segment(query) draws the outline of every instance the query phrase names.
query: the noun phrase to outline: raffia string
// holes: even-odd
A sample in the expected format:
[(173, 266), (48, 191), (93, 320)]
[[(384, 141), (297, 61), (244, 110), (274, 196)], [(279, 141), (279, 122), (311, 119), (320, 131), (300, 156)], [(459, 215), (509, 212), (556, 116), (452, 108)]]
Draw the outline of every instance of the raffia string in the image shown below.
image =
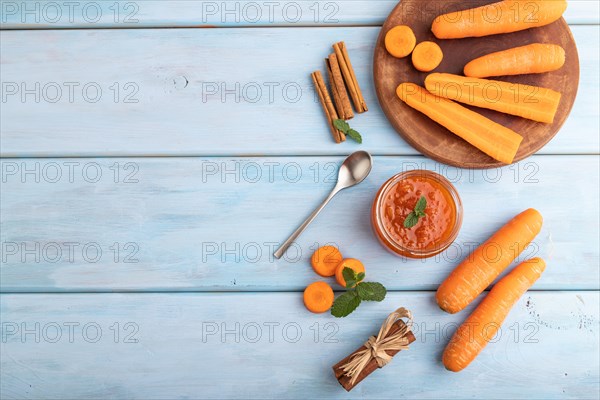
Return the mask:
[[(379, 369), (391, 361), (392, 357), (387, 354), (386, 351), (397, 350), (399, 351), (408, 349), (409, 340), (406, 336), (411, 330), (413, 321), (411, 312), (404, 308), (399, 308), (388, 316), (382, 325), (377, 336), (372, 336), (364, 343), (365, 349), (359, 351), (345, 364), (341, 368), (345, 375), (351, 379), (352, 386), (360, 374), (372, 358), (376, 359)], [(406, 318), (407, 322), (399, 331), (388, 337), (386, 337), (393, 324), (402, 318)]]

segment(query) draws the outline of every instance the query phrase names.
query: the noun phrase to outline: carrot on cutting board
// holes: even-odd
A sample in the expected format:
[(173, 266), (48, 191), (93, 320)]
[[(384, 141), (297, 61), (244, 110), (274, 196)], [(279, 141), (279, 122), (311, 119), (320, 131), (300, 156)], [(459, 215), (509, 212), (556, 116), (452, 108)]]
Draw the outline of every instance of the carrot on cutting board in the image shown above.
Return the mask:
[(401, 83), (396, 91), (398, 97), (409, 106), (423, 113), (433, 120), (496, 160), (508, 164), (512, 163), (523, 137), (515, 132), (459, 104), (432, 94), (423, 88), (413, 83)]
[(472, 313), (456, 331), (443, 353), (442, 360), (445, 367), (450, 371), (457, 372), (467, 367), (494, 337), (513, 306), (526, 291), (532, 286), (545, 270), (545, 262), (538, 257), (524, 262), (516, 267), (496, 284)]
[(345, 288), (346, 288), (346, 282), (343, 276), (343, 269), (347, 267), (355, 271), (357, 274), (362, 272), (363, 273), (365, 272), (365, 268), (363, 264), (360, 260), (351, 258), (347, 258), (342, 260), (339, 264), (336, 270), (335, 275), (336, 280), (338, 284)]
[(436, 301), (440, 308), (449, 313), (455, 313), (462, 310), (489, 286), (500, 274), (529, 244), (541, 230), (543, 219), (541, 215), (537, 210), (530, 208), (517, 215), (495, 233), (488, 240), (478, 247), (452, 271), (448, 278), (442, 282), (436, 293)]
[(554, 44), (533, 43), (528, 45), (513, 48), (488, 54), (475, 59), (466, 64), (464, 68), (464, 75), (468, 77), (482, 78), (500, 76), (527, 74), (542, 73), (549, 72), (560, 69), (564, 65), (565, 59), (565, 52), (562, 47)]
[(323, 313), (330, 309), (333, 304), (334, 298), (334, 292), (330, 285), (325, 282), (319, 281), (311, 284), (304, 290), (303, 299), (305, 305), (308, 310), (314, 313)]
[(337, 267), (342, 260), (342, 255), (338, 249), (333, 246), (327, 245), (319, 248), (314, 252), (311, 258), (311, 264), (316, 273), (320, 275), (325, 277), (329, 277), (334, 275)]
[(557, 112), (561, 97), (560, 93), (550, 89), (501, 81), (473, 78), (444, 73), (432, 73), (425, 78), (425, 85), (428, 91), (438, 96), (473, 106), (490, 109), (544, 123), (552, 123)]
[(424, 72), (428, 72), (434, 70), (441, 62), (443, 58), (443, 53), (440, 47), (435, 42), (425, 41), (416, 45), (412, 53), (412, 63), (417, 70)]
[(400, 25), (394, 27), (387, 32), (384, 40), (387, 51), (393, 56), (397, 58), (402, 58), (408, 56), (414, 49), (416, 42), (416, 38), (411, 28), (405, 25)]
[(490, 35), (514, 32), (547, 25), (559, 19), (567, 8), (566, 0), (504, 0), (499, 2), (475, 8), (453, 12), (439, 16), (434, 20), (431, 30), (438, 39), (451, 39), (471, 37), (480, 37)]

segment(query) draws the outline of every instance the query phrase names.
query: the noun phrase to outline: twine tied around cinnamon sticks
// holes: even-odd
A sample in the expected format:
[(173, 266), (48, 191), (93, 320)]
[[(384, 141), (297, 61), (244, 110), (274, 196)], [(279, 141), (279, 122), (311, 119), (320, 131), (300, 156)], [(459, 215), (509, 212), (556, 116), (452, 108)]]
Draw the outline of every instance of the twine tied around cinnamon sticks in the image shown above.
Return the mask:
[[(371, 336), (364, 344), (364, 349), (357, 352), (350, 358), (348, 362), (341, 366), (344, 375), (350, 378), (350, 384), (353, 385), (367, 364), (373, 359), (375, 359), (379, 368), (384, 366), (391, 361), (392, 357), (387, 351), (395, 351), (408, 350), (410, 341), (408, 335), (411, 331), (413, 322), (412, 315), (410, 311), (402, 307), (398, 309), (389, 315), (382, 325), (377, 336)], [(390, 330), (395, 323), (403, 318), (407, 318), (407, 324), (402, 324), (399, 330), (387, 337)]]

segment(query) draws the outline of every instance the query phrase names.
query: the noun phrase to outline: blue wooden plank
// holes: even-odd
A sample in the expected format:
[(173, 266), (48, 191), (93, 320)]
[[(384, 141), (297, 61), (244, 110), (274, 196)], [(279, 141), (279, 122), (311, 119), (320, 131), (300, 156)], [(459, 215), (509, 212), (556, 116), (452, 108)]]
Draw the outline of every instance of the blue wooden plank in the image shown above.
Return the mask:
[[(449, 168), (422, 157), (375, 157), (372, 174), (360, 185), (339, 194), (282, 260), (275, 260), (271, 253), (332, 188), (341, 157), (204, 158), (70, 159), (2, 159), (3, 182), (0, 196), (2, 256), (1, 287), (4, 291), (101, 291), (124, 290), (261, 291), (300, 290), (317, 278), (307, 260), (316, 247), (334, 241), (346, 256), (363, 259), (370, 279), (383, 282), (394, 290), (433, 290), (468, 252), (513, 216), (528, 207), (538, 208), (545, 218), (543, 231), (521, 258), (541, 256), (548, 260), (548, 269), (535, 288), (542, 289), (596, 289), (600, 288), (598, 236), (599, 162), (598, 156), (535, 156), (516, 165), (489, 171), (472, 171)], [(417, 261), (402, 260), (386, 252), (372, 236), (369, 219), (371, 202), (379, 186), (393, 174), (418, 167), (440, 172), (454, 183), (462, 197), (465, 212), (462, 230), (454, 246), (438, 257)]]
[[(228, 0), (224, 1), (189, 0), (118, 0), (101, 0), (77, 2), (58, 2), (51, 0), (33, 0), (17, 1), (3, 0), (0, 4), (0, 28), (5, 29), (40, 29), (75, 28), (79, 29), (112, 28), (189, 27), (214, 26), (224, 27), (239, 26), (290, 26), (381, 25), (389, 13), (398, 2), (395, 0), (380, 0), (376, 1), (356, 0), (311, 0), (279, 1)], [(589, 0), (570, 0), (565, 19), (571, 24), (596, 24), (600, 21), (598, 2)], [(439, 7), (443, 11), (443, 1)]]
[[(405, 143), (391, 127), (379, 108), (372, 84), (371, 59), (379, 27), (331, 28), (261, 28), (198, 30), (191, 29), (32, 31), (2, 31), (0, 45), (2, 54), (3, 114), (0, 124), (2, 138), (1, 155), (12, 156), (249, 155), (346, 155), (360, 146), (353, 143), (336, 144), (332, 141), (308, 76), (311, 71), (323, 68), (323, 59), (331, 50), (331, 44), (340, 40), (346, 41), (370, 111), (352, 119), (352, 124), (365, 138), (363, 148), (375, 154), (414, 155), (418, 153)], [(599, 26), (574, 26), (573, 31), (578, 45), (581, 64), (581, 88), (571, 116), (559, 134), (539, 153), (546, 154), (587, 154), (600, 152), (599, 123)]]
[[(445, 370), (440, 361), (442, 351), (452, 333), (472, 308), (455, 315), (445, 314), (435, 306), (432, 293), (389, 293), (384, 302), (363, 304), (355, 313), (345, 319), (336, 319), (327, 314), (316, 315), (304, 310), (300, 293), (240, 294), (145, 294), (1, 295), (2, 326), (0, 395), (4, 398), (115, 398), (146, 399), (183, 398), (336, 398), (445, 398), (452, 399), (481, 398), (485, 392), (495, 398), (526, 399), (597, 398), (599, 387), (599, 294), (590, 292), (529, 292), (520, 300), (508, 316), (499, 335), (468, 368), (457, 374)], [(330, 367), (355, 349), (377, 331), (386, 314), (401, 306), (409, 308), (414, 314), (417, 341), (395, 357), (388, 366), (375, 372), (348, 395), (333, 377)]]

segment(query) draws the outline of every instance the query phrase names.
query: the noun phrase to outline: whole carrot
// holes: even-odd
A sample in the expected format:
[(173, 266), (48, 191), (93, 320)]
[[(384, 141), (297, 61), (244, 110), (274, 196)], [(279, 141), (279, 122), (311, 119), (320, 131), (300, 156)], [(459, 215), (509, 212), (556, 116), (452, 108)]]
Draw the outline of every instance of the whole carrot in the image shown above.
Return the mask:
[(489, 293), (455, 333), (443, 353), (442, 360), (445, 367), (450, 371), (457, 372), (468, 366), (496, 334), (501, 325), (514, 305), (519, 299), (535, 282), (541, 275), (545, 268), (545, 262), (539, 258), (534, 258), (520, 264), (494, 286)]
[(567, 8), (567, 0), (506, 0), (471, 9), (454, 12), (439, 16), (434, 20), (431, 30), (438, 39), (449, 39), (471, 37), (480, 37), (490, 35), (514, 32), (546, 25), (558, 20)]
[(437, 96), (473, 106), (490, 109), (544, 123), (552, 123), (559, 106), (561, 98), (561, 93), (545, 88), (502, 81), (468, 77), (445, 73), (432, 73), (425, 78), (425, 85), (428, 91)]
[(479, 78), (498, 76), (526, 74), (550, 72), (559, 69), (564, 65), (565, 59), (565, 50), (560, 46), (553, 44), (532, 43), (524, 46), (516, 47), (482, 56), (471, 61), (464, 66), (464, 72), (465, 76)]
[(450, 100), (434, 95), (425, 89), (413, 83), (406, 82), (400, 84), (397, 88), (396, 93), (400, 100), (412, 108), (424, 114), (453, 133), (496, 160), (510, 165), (513, 161), (523, 137), (512, 130), (489, 119), (478, 113)]
[(534, 209), (528, 209), (516, 216), (500, 229), (485, 242), (477, 248), (453, 270), (449, 277), (440, 285), (436, 293), (436, 300), (441, 309), (449, 313), (455, 313), (462, 310), (489, 286), (498, 276), (529, 244), (541, 230), (543, 219), (540, 213)]

